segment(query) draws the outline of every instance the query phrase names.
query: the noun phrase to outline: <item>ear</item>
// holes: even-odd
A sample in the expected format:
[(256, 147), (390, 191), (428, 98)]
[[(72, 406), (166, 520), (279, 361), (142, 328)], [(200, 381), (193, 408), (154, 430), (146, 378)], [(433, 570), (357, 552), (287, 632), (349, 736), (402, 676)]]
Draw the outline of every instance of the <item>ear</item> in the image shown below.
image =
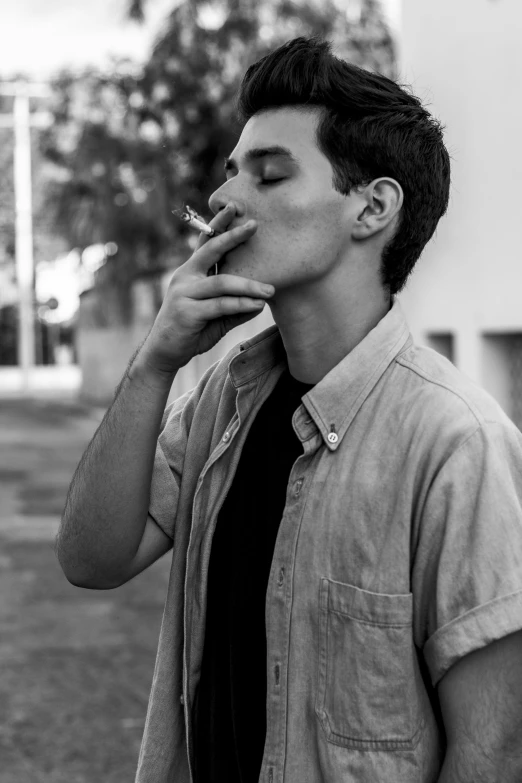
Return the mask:
[(390, 232), (396, 227), (398, 216), (403, 204), (404, 196), (401, 185), (393, 178), (383, 177), (372, 181), (358, 192), (360, 202), (362, 206), (352, 226), (352, 238), (362, 240), (381, 232), (391, 224)]

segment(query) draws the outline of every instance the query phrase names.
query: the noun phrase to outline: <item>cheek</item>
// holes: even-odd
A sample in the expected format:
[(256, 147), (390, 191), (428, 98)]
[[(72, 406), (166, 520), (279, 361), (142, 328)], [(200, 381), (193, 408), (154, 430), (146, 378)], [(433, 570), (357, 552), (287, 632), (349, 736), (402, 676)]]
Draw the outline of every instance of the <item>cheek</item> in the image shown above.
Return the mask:
[(335, 245), (343, 241), (345, 230), (343, 223), (343, 216), (337, 203), (326, 209), (323, 201), (309, 202), (282, 202), (266, 223), (267, 236), (278, 242), (290, 241), (293, 248), (298, 247), (301, 253), (307, 249), (315, 251), (319, 247)]
[(287, 199), (280, 202), (277, 206), (277, 219), (282, 222), (295, 228), (296, 230), (308, 225), (319, 222), (320, 212), (320, 205), (314, 200), (306, 199)]

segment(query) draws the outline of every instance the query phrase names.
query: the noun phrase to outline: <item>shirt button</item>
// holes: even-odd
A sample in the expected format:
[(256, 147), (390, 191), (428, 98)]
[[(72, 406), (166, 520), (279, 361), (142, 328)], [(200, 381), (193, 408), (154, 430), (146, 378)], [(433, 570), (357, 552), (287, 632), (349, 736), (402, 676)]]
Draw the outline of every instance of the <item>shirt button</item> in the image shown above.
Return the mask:
[(303, 479), (300, 479), (295, 482), (294, 489), (294, 496), (297, 497), (299, 496), (303, 482)]
[(337, 443), (338, 441), (338, 435), (335, 433), (332, 432), (328, 434), (328, 441), (333, 444)]
[(222, 438), (223, 442), (227, 442), (230, 438), (230, 433), (228, 432), (226, 432)]

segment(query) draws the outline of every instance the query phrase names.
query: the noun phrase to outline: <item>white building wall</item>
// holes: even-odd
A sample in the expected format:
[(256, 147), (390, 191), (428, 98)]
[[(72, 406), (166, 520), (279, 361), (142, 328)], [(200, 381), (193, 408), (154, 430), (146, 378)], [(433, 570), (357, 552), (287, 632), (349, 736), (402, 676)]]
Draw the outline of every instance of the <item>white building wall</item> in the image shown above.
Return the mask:
[[(446, 145), (452, 158), (452, 184), (449, 209), (420, 259), (411, 279), (400, 298), (415, 338), (423, 343), (428, 332), (455, 332), (456, 366), (487, 387), (494, 374), (489, 364), (494, 354), (482, 340), (483, 333), (522, 331), (522, 253), (521, 249), (522, 197), (522, 2), (514, 0), (403, 0), (399, 43), (400, 81), (409, 84), (427, 107), (445, 126)], [(493, 382), (492, 394), (504, 385)]]

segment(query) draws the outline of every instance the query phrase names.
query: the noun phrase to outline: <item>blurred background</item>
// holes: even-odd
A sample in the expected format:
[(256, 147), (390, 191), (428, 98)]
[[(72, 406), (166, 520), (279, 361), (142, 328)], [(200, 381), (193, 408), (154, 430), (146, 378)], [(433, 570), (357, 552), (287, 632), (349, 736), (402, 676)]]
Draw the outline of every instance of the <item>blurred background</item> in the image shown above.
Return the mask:
[[(123, 588), (104, 592), (81, 590), (66, 583), (51, 548), (73, 471), (112, 398), (130, 356), (151, 327), (173, 270), (190, 255), (196, 238), (170, 211), (188, 202), (209, 219), (208, 197), (222, 181), (222, 158), (233, 148), (239, 132), (233, 118), (234, 95), (247, 66), (295, 35), (323, 34), (331, 40), (339, 57), (408, 84), (443, 124), (452, 163), (451, 204), (400, 299), (415, 339), (442, 353), (495, 397), (517, 425), (522, 428), (522, 279), (517, 195), (521, 176), (522, 107), (518, 98), (522, 69), (522, 6), (515, 0), (290, 0), (67, 0), (21, 0), (0, 6), (0, 590), (0, 783), (123, 783), (134, 779), (168, 576), (168, 555)], [(194, 385), (206, 368), (233, 345), (273, 324), (268, 310), (230, 334), (209, 353), (195, 359), (176, 376), (170, 400)]]
[[(0, 121), (1, 125), (0, 248), (0, 365), (9, 369), (0, 378), (22, 393), (60, 384), (79, 390), (82, 400), (107, 405), (132, 353), (149, 330), (173, 269), (187, 258), (196, 240), (195, 234), (172, 215), (172, 209), (186, 202), (208, 217), (208, 197), (223, 180), (222, 159), (233, 148), (240, 131), (234, 120), (234, 97), (245, 67), (295, 35), (319, 33), (332, 39), (338, 54), (360, 65), (396, 76), (396, 49), (388, 21), (398, 10), (375, 0), (313, 0), (295, 3), (290, 0), (143, 1), (115, 0), (90, 4), (28, 1), (0, 12)], [(234, 343), (272, 323), (270, 313), (233, 335), (177, 377), (172, 397), (192, 387), (205, 368)]]

